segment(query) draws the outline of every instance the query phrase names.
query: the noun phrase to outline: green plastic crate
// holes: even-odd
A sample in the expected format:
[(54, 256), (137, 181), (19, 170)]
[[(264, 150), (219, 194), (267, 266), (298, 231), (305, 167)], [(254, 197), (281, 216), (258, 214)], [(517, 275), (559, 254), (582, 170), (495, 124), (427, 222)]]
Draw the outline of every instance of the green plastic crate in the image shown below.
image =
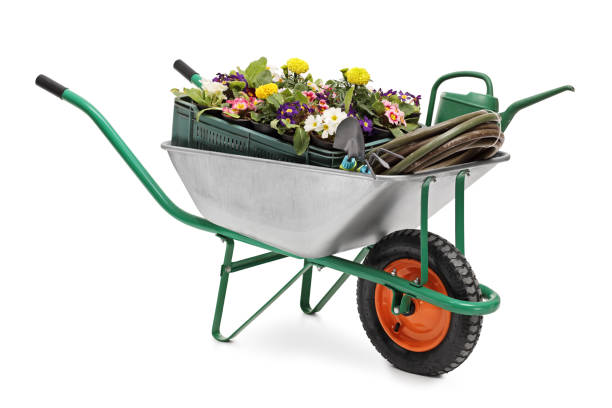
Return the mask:
[[(197, 122), (195, 118), (199, 108), (190, 101), (182, 99), (175, 99), (172, 133), (172, 145), (205, 150), (290, 162), (300, 163), (333, 168), (339, 167), (345, 155), (342, 151), (325, 149), (314, 146), (310, 146), (304, 154), (300, 156), (295, 153), (292, 145), (274, 137), (226, 121), (220, 118), (209, 115), (202, 115)], [(389, 138), (366, 143), (366, 151), (388, 141)]]

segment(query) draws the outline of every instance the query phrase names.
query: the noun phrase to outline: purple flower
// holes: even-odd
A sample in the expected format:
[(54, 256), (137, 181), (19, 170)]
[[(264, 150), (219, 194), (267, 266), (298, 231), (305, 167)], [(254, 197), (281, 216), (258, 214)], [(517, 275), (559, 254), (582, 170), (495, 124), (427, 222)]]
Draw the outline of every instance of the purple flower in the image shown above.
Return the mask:
[(383, 96), (387, 96), (396, 95), (397, 93), (397, 91), (390, 89), (387, 91), (386, 92), (382, 91), (383, 90), (379, 88), (379, 90), (377, 92)]
[(362, 129), (365, 133), (369, 133), (371, 132), (373, 127), (373, 123), (368, 117), (364, 115), (363, 119), (358, 121), (360, 124)]
[(419, 107), (421, 96), (421, 95), (416, 96), (408, 92), (401, 92), (400, 90), (399, 94), (399, 98), (401, 102), (409, 103), (414, 100), (415, 105)]
[(320, 92), (316, 93), (316, 95), (319, 100), (323, 100), (327, 101), (328, 97), (328, 92), (327, 94), (324, 90), (323, 92)]
[(235, 74), (228, 74), (218, 73), (212, 81), (215, 82), (219, 82), (225, 84), (229, 82), (236, 81), (241, 81), (245, 83), (245, 87), (248, 87), (248, 83), (244, 75), (238, 72), (233, 73)]
[(312, 108), (297, 101), (286, 103), (281, 105), (277, 111), (277, 119), (281, 120), (281, 124), (283, 119), (289, 119), (292, 124), (296, 124), (298, 117), (303, 117), (308, 114), (312, 112)]

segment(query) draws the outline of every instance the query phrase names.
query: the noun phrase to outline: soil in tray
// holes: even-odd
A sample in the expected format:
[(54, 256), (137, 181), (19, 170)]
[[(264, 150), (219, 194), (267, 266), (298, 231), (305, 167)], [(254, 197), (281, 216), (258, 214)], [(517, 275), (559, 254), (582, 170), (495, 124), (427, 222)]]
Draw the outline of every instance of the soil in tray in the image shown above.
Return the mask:
[(270, 126), (266, 124), (253, 121), (250, 121), (251, 128), (254, 130), (264, 134), (276, 137), (278, 137), (278, 135), (275, 129)]
[(242, 126), (246, 128), (250, 128), (251, 126), (251, 122), (249, 119), (237, 118), (229, 117), (231, 116), (222, 115), (222, 118), (228, 122), (237, 125)]
[(312, 145), (325, 149), (330, 150), (338, 150), (333, 147), (333, 142), (311, 135), (310, 137), (310, 141)]

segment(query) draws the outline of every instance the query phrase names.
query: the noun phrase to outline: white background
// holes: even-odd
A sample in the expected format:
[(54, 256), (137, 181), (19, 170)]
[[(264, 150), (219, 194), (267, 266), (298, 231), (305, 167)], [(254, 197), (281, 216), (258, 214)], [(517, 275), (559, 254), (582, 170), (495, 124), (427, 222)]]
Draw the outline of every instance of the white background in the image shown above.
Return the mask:
[[(608, 406), (610, 355), (610, 147), (610, 13), (594, 2), (447, 2), (286, 2), (157, 2), (12, 1), (0, 5), (1, 58), (0, 261), (0, 407), (223, 406), (465, 406), (541, 404), (548, 406)], [(217, 343), (210, 335), (223, 244), (214, 236), (185, 226), (163, 213), (87, 117), (73, 107), (34, 86), (35, 75), (45, 73), (93, 102), (107, 117), (170, 196), (189, 211), (196, 211), (160, 143), (170, 138), (173, 98), (168, 89), (188, 85), (172, 68), (173, 60), (182, 58), (208, 77), (264, 55), (276, 66), (295, 56), (308, 60), (315, 77), (335, 77), (340, 67), (366, 66), (376, 84), (422, 94), (427, 104), (430, 86), (440, 74), (469, 68), (490, 74), (502, 109), (519, 98), (570, 83), (577, 93), (565, 93), (520, 112), (507, 130), (505, 149), (513, 159), (495, 169), (466, 192), (467, 255), (479, 279), (501, 293), (502, 307), (486, 319), (478, 346), (464, 365), (442, 378), (418, 377), (392, 368), (371, 346), (360, 324), (355, 305), (355, 278), (350, 281), (317, 317), (300, 313), (298, 284), (231, 344)], [(224, 326), (227, 332), (300, 268), (299, 261), (286, 260), (231, 276)], [(431, 230), (452, 239), (452, 205), (431, 219)], [(484, 84), (469, 79), (450, 82), (442, 90), (484, 92)], [(326, 270), (314, 274), (315, 296), (338, 275)], [(238, 246), (237, 257), (258, 253), (257, 249)]]

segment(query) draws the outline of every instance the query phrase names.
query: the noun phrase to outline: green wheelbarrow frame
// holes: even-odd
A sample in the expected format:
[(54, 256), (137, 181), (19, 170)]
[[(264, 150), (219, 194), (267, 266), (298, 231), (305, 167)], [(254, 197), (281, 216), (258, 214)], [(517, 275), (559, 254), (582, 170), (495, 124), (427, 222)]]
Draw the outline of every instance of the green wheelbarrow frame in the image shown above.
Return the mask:
[[(304, 258), (276, 248), (213, 223), (203, 218), (187, 212), (180, 208), (169, 198), (102, 114), (90, 103), (74, 92), (41, 74), (36, 80), (36, 84), (53, 94), (75, 106), (91, 118), (125, 162), (161, 207), (172, 216), (187, 225), (216, 234), (225, 242), (225, 253), (220, 272), (221, 276), (213, 323), (212, 334), (215, 339), (221, 341), (228, 341), (236, 336), (251, 323), (301, 277), (302, 282), (300, 306), (304, 313), (313, 314), (321, 310), (351, 275), (391, 288), (394, 294), (393, 308), (401, 311), (408, 304), (410, 299), (419, 299), (454, 313), (466, 315), (483, 315), (492, 313), (500, 307), (500, 297), (496, 292), (484, 285), (480, 284), (483, 300), (478, 302), (455, 299), (425, 287), (428, 270), (428, 209), (429, 185), (436, 180), (431, 176), (424, 180), (421, 189), (421, 228), (420, 232), (421, 254), (421, 278), (416, 282), (411, 282), (377, 269), (361, 264), (371, 247), (363, 248), (353, 261), (334, 256), (328, 256), (314, 259)], [(303, 259), (305, 265), (284, 286), (239, 327), (228, 336), (222, 335), (220, 329), (227, 288), (230, 274), (287, 257)], [(310, 306), (310, 298), (313, 267), (333, 269), (343, 273), (314, 307)], [(464, 254), (464, 200), (465, 178), (469, 173), (463, 169), (456, 176), (455, 199), (455, 240), (457, 248)], [(233, 262), (233, 252), (235, 240), (264, 249), (269, 252)], [(195, 84), (199, 86), (200, 76), (196, 72), (188, 77)]]

